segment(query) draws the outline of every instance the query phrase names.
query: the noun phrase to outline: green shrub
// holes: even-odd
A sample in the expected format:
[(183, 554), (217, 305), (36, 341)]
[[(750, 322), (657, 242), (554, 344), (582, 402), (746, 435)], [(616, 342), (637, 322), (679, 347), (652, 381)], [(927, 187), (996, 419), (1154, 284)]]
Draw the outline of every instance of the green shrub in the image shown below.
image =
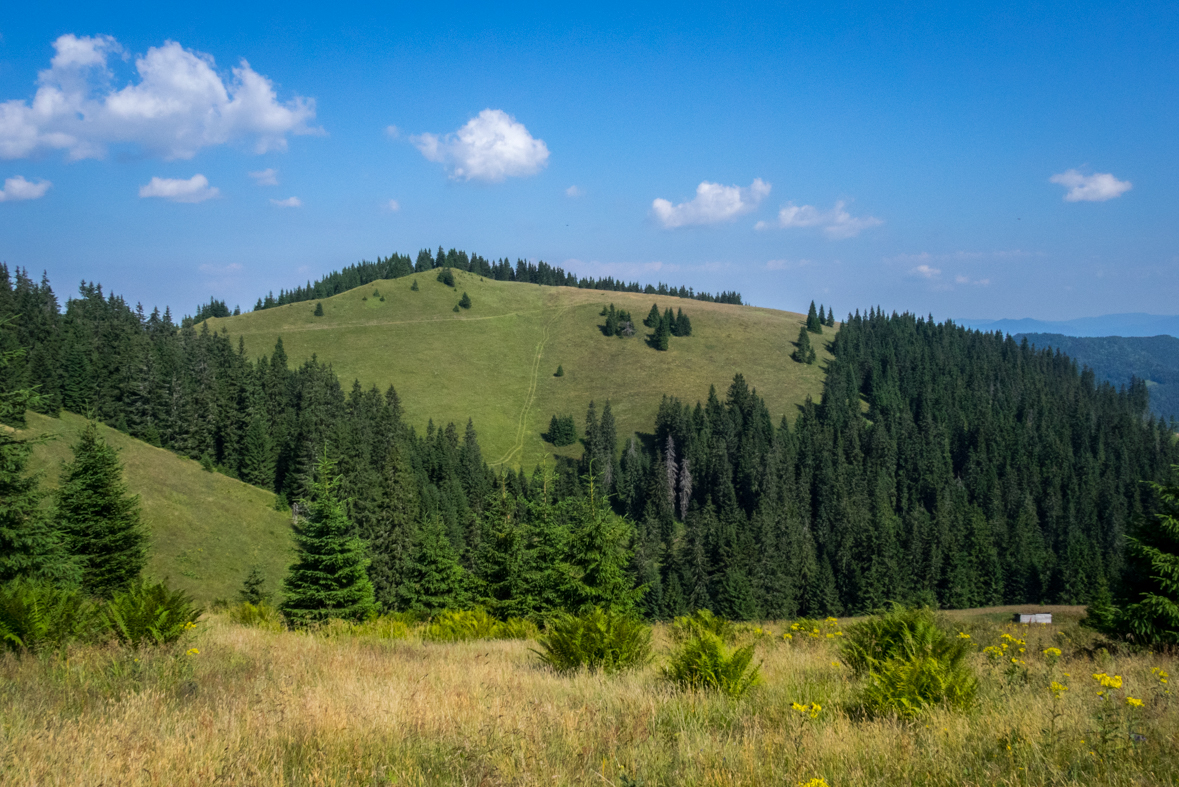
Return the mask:
[(978, 689), (977, 680), (965, 663), (953, 663), (930, 657), (919, 657), (909, 659), (895, 658), (878, 663), (871, 670), (858, 695), (859, 709), (870, 716), (897, 716), (903, 718), (912, 718), (935, 706), (963, 709), (972, 704)]
[(494, 639), (499, 622), (485, 610), (481, 609), (471, 610), (450, 610), (439, 613), (431, 620), (424, 633), (424, 638), (432, 641), (453, 642), (482, 639)]
[(662, 670), (663, 677), (685, 689), (718, 691), (734, 698), (739, 698), (760, 681), (760, 666), (752, 663), (755, 645), (751, 644), (731, 651), (719, 635), (708, 630), (701, 630), (681, 640), (668, 665)]
[(841, 649), (841, 657), (856, 674), (865, 678), (858, 697), (859, 709), (871, 716), (892, 715), (909, 718), (937, 705), (960, 709), (970, 706), (977, 694), (978, 682), (966, 661), (971, 648), (969, 640), (952, 636), (938, 626), (933, 611), (927, 608), (911, 609), (895, 606), (891, 610), (851, 627)]
[(723, 643), (732, 644), (737, 640), (737, 627), (730, 621), (716, 616), (710, 611), (706, 609), (700, 609), (688, 616), (676, 617), (673, 621), (671, 628), (671, 635), (674, 641), (681, 643), (704, 634), (711, 634), (717, 636)]
[(510, 618), (499, 623), (495, 632), (495, 639), (508, 640), (521, 640), (536, 639), (539, 635), (539, 630), (535, 623), (530, 620), (519, 618)]
[(437, 276), (438, 281), (450, 287), (455, 287), (455, 281), (452, 270), (448, 267), (444, 267), (439, 272)]
[(577, 616), (564, 614), (552, 621), (538, 641), (541, 650), (535, 651), (541, 662), (561, 673), (571, 672), (584, 667), (609, 673), (645, 665), (651, 661), (651, 628), (630, 615), (594, 608)]
[(162, 645), (176, 641), (187, 630), (193, 627), (202, 612), (184, 591), (170, 589), (162, 582), (153, 584), (140, 580), (128, 589), (115, 594), (103, 607), (102, 616), (108, 628), (120, 642), (136, 647), (146, 644)]
[(101, 629), (96, 607), (79, 590), (63, 590), (46, 583), (23, 580), (14, 580), (0, 587), (0, 646), (12, 650), (36, 650), (57, 648), (71, 641), (93, 639)]
[(246, 601), (229, 608), (228, 615), (232, 621), (241, 625), (277, 632), (285, 630), (285, 620), (279, 611), (264, 600), (256, 604)]

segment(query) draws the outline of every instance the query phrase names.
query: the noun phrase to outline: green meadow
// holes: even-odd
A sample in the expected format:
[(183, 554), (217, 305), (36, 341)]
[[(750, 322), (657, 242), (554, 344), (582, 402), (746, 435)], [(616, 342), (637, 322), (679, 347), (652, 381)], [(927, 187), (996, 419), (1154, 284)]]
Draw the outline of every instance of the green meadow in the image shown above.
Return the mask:
[[(721, 398), (738, 371), (764, 397), (774, 417), (794, 417), (807, 396), (820, 396), (832, 329), (816, 339), (819, 361), (809, 366), (794, 362), (790, 356), (805, 316), (788, 312), (634, 293), (617, 293), (496, 281), (456, 270), (454, 289), (438, 281), (436, 271), (377, 282), (316, 302), (300, 303), (209, 321), (209, 328), (242, 337), (252, 358), (271, 353), (280, 336), (292, 364), (314, 357), (331, 364), (345, 386), (354, 381), (383, 390), (392, 384), (400, 395), (408, 422), (422, 430), (431, 418), (436, 424), (474, 422), (486, 460), (493, 465), (530, 468), (554, 454), (580, 455), (580, 444), (557, 450), (541, 438), (554, 414), (572, 414), (581, 429), (589, 402), (612, 404), (620, 442), (632, 433), (651, 430), (661, 397), (673, 394), (691, 403), (704, 399), (713, 384)], [(669, 351), (659, 353), (647, 344), (648, 330), (641, 324), (654, 302), (661, 309), (682, 309), (692, 320), (693, 336), (672, 339)], [(611, 303), (631, 312), (638, 334), (626, 339), (603, 335), (601, 309)], [(474, 303), (470, 310), (454, 310), (464, 291)], [(323, 317), (314, 315), (317, 302), (323, 306)], [(553, 376), (560, 364), (565, 375)]]
[[(274, 510), (275, 494), (213, 472), (205, 472), (197, 462), (152, 446), (106, 426), (98, 426), (103, 439), (118, 450), (130, 491), (139, 496), (143, 521), (151, 536), (147, 573), (189, 593), (199, 602), (207, 603), (217, 598), (232, 598), (253, 565), (258, 565), (270, 581), (269, 590), (275, 590), (291, 561), (290, 514)], [(86, 422), (82, 417), (64, 412), (59, 420), (28, 412), (27, 432), (50, 438), (35, 448), (31, 469), (41, 473), (46, 491), (57, 488), (62, 463), (71, 459), (71, 447)]]

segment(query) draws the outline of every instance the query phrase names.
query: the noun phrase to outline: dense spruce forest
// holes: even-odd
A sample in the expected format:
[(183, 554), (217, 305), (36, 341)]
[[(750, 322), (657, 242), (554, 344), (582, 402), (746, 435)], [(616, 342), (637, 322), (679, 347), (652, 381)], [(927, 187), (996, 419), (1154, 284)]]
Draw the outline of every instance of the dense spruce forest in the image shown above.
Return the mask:
[[(440, 246), (434, 255), (427, 249), (420, 250), (415, 262), (407, 255), (394, 254), (374, 261), (363, 261), (331, 273), (321, 279), (291, 290), (281, 290), (276, 298), (272, 292), (256, 302), (254, 309), (260, 310), (286, 304), (326, 298), (378, 280), (397, 278), (436, 268), (453, 268), (471, 272), (490, 279), (553, 286), (563, 286), (606, 291), (643, 293), (721, 303), (742, 305), (741, 293), (725, 291), (714, 295), (706, 292), (696, 292), (691, 288), (670, 286), (663, 283), (642, 285), (637, 282), (629, 283), (609, 277), (597, 279), (579, 277), (542, 261), (534, 263), (519, 259), (514, 267), (506, 258), (491, 262), (477, 254), (454, 249), (446, 251)], [(230, 312), (225, 303), (214, 300), (198, 308), (198, 318), (229, 316)]]
[(1121, 576), (1123, 534), (1155, 505), (1144, 481), (1163, 481), (1179, 457), (1172, 425), (1151, 416), (1143, 383), (1116, 390), (1059, 353), (908, 314), (854, 313), (835, 335), (822, 399), (779, 424), (739, 373), (725, 392), (710, 391), (701, 403), (666, 397), (650, 433), (618, 439), (609, 402), (587, 403), (584, 458), (533, 471), (494, 471), (483, 461), (474, 424), (430, 425), (421, 433), (403, 422), (397, 392), (342, 385), (330, 367), (314, 359), (291, 369), (279, 340), (271, 356), (252, 363), (232, 336), (136, 307), (88, 282), (61, 309), (49, 283), (0, 265), (0, 350), (23, 350), (0, 387), (37, 386), (46, 412), (80, 412), (298, 503), (314, 486), (313, 469), (326, 450), (337, 464), (348, 517), (368, 546), (377, 600), (387, 608), (430, 610), (478, 602), (499, 613), (544, 615), (569, 602), (556, 592), (566, 563), (596, 553), (623, 560), (641, 593), (638, 604), (649, 617), (662, 618), (703, 607), (736, 619), (857, 612), (902, 599), (949, 607), (1047, 601), (1084, 604)]

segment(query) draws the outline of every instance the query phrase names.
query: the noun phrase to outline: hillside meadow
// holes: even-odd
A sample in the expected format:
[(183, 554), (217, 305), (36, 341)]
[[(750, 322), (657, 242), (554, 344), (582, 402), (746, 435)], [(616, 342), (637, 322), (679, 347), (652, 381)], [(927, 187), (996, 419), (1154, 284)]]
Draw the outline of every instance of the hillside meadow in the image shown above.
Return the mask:
[[(289, 513), (274, 510), (275, 494), (214, 472), (205, 472), (197, 462), (152, 446), (100, 423), (101, 438), (118, 450), (129, 490), (140, 497), (142, 519), (150, 534), (148, 573), (190, 593), (198, 602), (208, 603), (217, 598), (232, 598), (254, 564), (271, 580), (271, 587), (284, 576), (293, 557)], [(40, 474), (43, 489), (50, 492), (58, 487), (62, 463), (72, 459), (71, 447), (87, 421), (68, 412), (55, 419), (29, 412), (25, 435), (40, 435), (49, 439), (35, 447), (30, 469)]]
[[(622, 293), (497, 281), (455, 270), (455, 288), (444, 285), (432, 271), (369, 284), (321, 301), (304, 302), (208, 321), (210, 330), (226, 330), (234, 341), (241, 336), (250, 357), (270, 354), (280, 336), (292, 365), (314, 356), (331, 364), (345, 386), (358, 379), (363, 386), (396, 387), (409, 423), (422, 430), (431, 418), (435, 424), (475, 422), (485, 459), (493, 465), (530, 469), (553, 454), (579, 456), (580, 444), (558, 449), (542, 440), (552, 415), (571, 414), (581, 429), (589, 402), (611, 403), (620, 441), (635, 432), (650, 432), (661, 397), (671, 394), (691, 403), (704, 399), (713, 384), (722, 397), (737, 372), (764, 397), (773, 417), (794, 417), (807, 396), (819, 399), (829, 354), (826, 343), (836, 332), (829, 327), (814, 343), (819, 357), (815, 365), (796, 364), (790, 356), (806, 315), (773, 310), (635, 293)], [(641, 324), (654, 302), (661, 309), (683, 309), (691, 318), (693, 335), (672, 338), (668, 352), (655, 351), (647, 342), (648, 330)], [(626, 339), (604, 336), (600, 311), (609, 304), (631, 312), (638, 334)], [(454, 311), (463, 291), (470, 295), (473, 308)], [(323, 304), (323, 317), (314, 316), (316, 304)], [(559, 364), (565, 375), (554, 376)]]
[[(745, 631), (757, 641), (764, 682), (741, 700), (674, 689), (659, 677), (668, 649), (667, 627), (657, 627), (655, 664), (613, 677), (583, 672), (566, 678), (538, 666), (529, 641), (426, 642), (414, 633), (400, 640), (357, 635), (337, 626), (312, 634), (246, 628), (213, 614), (171, 649), (137, 652), (106, 647), (77, 648), (64, 656), (4, 656), (0, 661), (0, 778), (5, 784), (238, 785), (830, 785), (1157, 785), (1179, 781), (1179, 714), (1162, 676), (1174, 672), (1174, 657), (1106, 653), (1078, 623), (1080, 609), (1054, 607), (1057, 625), (1029, 627), (1001, 623), (1005, 610), (962, 611), (943, 620), (976, 644), (972, 663), (982, 685), (975, 708), (959, 713), (937, 710), (914, 721), (859, 718), (851, 709), (858, 684), (839, 660), (837, 636), (781, 638), (789, 623), (768, 623)], [(1005, 635), (1024, 646), (1023, 666), (991, 660), (981, 651)], [(1124, 683), (1103, 701), (1093, 674), (1117, 675)], [(823, 632), (839, 631), (848, 621), (823, 624)]]

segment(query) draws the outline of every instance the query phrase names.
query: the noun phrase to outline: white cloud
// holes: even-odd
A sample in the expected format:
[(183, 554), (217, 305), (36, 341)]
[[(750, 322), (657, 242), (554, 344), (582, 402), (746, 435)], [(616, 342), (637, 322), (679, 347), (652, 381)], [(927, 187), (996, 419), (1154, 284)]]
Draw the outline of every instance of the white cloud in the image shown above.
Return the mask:
[(209, 186), (207, 178), (203, 174), (198, 174), (189, 179), (176, 179), (153, 177), (149, 183), (141, 187), (138, 193), (141, 198), (163, 198), (174, 202), (187, 203), (198, 203), (219, 196), (219, 188)]
[(261, 186), (274, 186), (278, 185), (277, 170), (273, 168), (268, 168), (260, 171), (248, 172), (249, 177), (253, 179), (256, 185)]
[(0, 202), (31, 200), (41, 198), (52, 185), (50, 181), (40, 180), (35, 183), (28, 181), (22, 176), (5, 179), (4, 189), (0, 189)]
[(386, 206), (389, 211), (394, 212), (398, 212), (401, 207), (398, 201), (394, 199), (392, 199), (387, 202)]
[(575, 185), (572, 185), (565, 190), (566, 196), (572, 198), (578, 198), (584, 195), (584, 190)]
[(926, 264), (921, 264), (910, 270), (910, 274), (929, 279), (936, 278), (940, 276), (942, 272), (941, 269), (930, 266)]
[(755, 225), (755, 229), (762, 230), (774, 227), (787, 228), (819, 226), (828, 238), (837, 240), (854, 237), (864, 230), (885, 223), (881, 219), (874, 217), (852, 217), (845, 208), (845, 202), (839, 200), (829, 211), (820, 211), (811, 205), (795, 206), (792, 202), (780, 209), (776, 223), (760, 221)]
[(770, 193), (771, 185), (757, 177), (749, 187), (728, 186), (706, 181), (699, 184), (696, 191), (696, 197), (691, 201), (674, 205), (669, 201), (659, 197), (652, 202), (652, 212), (664, 228), (676, 228), (685, 226), (714, 224), (728, 221), (753, 210)]
[(1086, 176), (1076, 169), (1070, 169), (1065, 172), (1053, 175), (1048, 182), (1061, 185), (1068, 189), (1063, 199), (1070, 202), (1085, 201), (1101, 202), (1116, 198), (1132, 188), (1131, 182), (1118, 180), (1110, 173), (1098, 173)]
[(487, 108), (456, 132), (441, 137), (427, 133), (409, 138), (428, 161), (444, 164), (452, 179), (499, 182), (508, 177), (521, 177), (535, 174), (548, 164), (549, 151), (543, 140), (533, 138), (525, 126), (503, 111)]
[(959, 274), (955, 278), (955, 283), (965, 285), (986, 286), (990, 284), (990, 280), (988, 278), (972, 280), (968, 276)]
[(386, 135), (391, 139), (396, 140), (400, 138), (401, 132), (399, 128), (395, 125), (388, 125), (385, 130)]
[(39, 73), (33, 100), (14, 99), (0, 103), (0, 158), (17, 159), (52, 150), (65, 150), (70, 160), (103, 157), (109, 145), (127, 144), (167, 159), (190, 159), (201, 149), (249, 137), (256, 152), (286, 149), (288, 134), (315, 134), (323, 131), (308, 125), (315, 117), (315, 101), (297, 96), (280, 104), (271, 81), (253, 70), (244, 58), (225, 78), (216, 72), (213, 57), (187, 49), (170, 40), (134, 60), (139, 81), (116, 90), (113, 86), (116, 77), (108, 67), (108, 56), (124, 52), (118, 42), (109, 36), (81, 37), (66, 33), (53, 43), (56, 52), (48, 68)]
[(291, 208), (297, 208), (302, 206), (301, 200), (294, 196), (281, 200), (271, 198), (270, 203), (276, 207)]

